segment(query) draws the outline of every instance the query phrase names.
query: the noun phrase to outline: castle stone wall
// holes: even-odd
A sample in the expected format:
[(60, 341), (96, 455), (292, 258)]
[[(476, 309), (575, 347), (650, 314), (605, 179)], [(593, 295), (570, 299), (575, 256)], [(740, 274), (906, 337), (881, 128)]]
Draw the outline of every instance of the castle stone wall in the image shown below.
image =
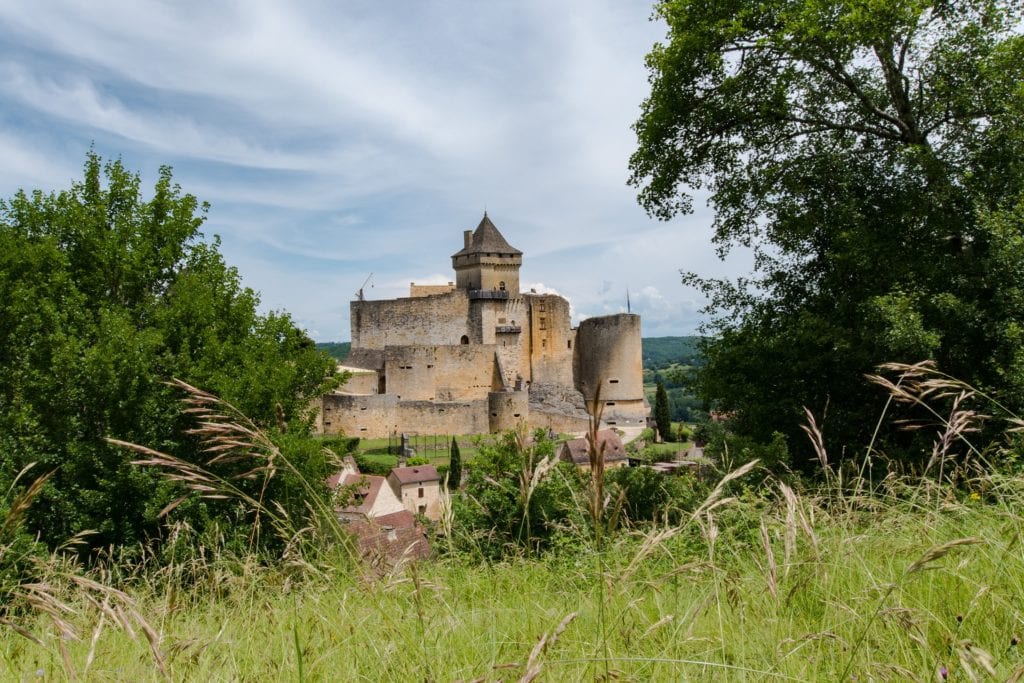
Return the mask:
[(530, 316), (530, 382), (573, 386), (573, 340), (575, 335), (572, 330), (569, 302), (561, 296), (550, 294), (530, 294), (526, 296)]
[(357, 394), (377, 394), (379, 384), (377, 372), (354, 368), (339, 367), (339, 370), (346, 370), (351, 373), (347, 381), (339, 389), (340, 393)]
[(488, 395), (488, 423), (490, 432), (505, 431), (517, 427), (521, 422), (529, 424), (529, 396), (527, 391), (507, 391), (493, 392)]
[(496, 347), (492, 345), (471, 345), (448, 346), (390, 346), (385, 349), (386, 388), (388, 394), (394, 394), (403, 400), (437, 400), (441, 401), (484, 400), (488, 392), (502, 388), (503, 383), (496, 374), (495, 359)]
[(413, 298), (431, 296), (441, 294), (445, 294), (455, 289), (455, 283), (449, 282), (443, 285), (418, 285), (414, 282), (410, 284), (410, 297)]
[(322, 416), (323, 434), (342, 434), (367, 438), (380, 438), (404, 432), (413, 432), (437, 434), (480, 434), (489, 432), (488, 400), (443, 402), (437, 401), (399, 400), (392, 394), (371, 395), (329, 394), (322, 397)]
[(322, 414), (323, 434), (342, 434), (367, 438), (374, 438), (387, 435), (398, 430), (398, 399), (392, 394), (362, 395), (332, 393), (322, 397)]
[(352, 301), (350, 308), (352, 349), (383, 349), (387, 346), (439, 345), (459, 345), (463, 335), (468, 335), (469, 301), (467, 293), (461, 290), (454, 290), (448, 293), (423, 297), (368, 301)]
[(375, 301), (358, 300), (351, 303), (352, 349), (344, 364), (359, 369), (344, 389), (323, 398), (320, 423), (326, 433), (344, 432), (353, 436), (376, 437), (403, 432), (467, 434), (511, 429), (524, 420), (532, 427), (548, 427), (561, 432), (579, 432), (588, 426), (582, 398), (600, 396), (606, 422), (621, 425), (646, 422), (647, 408), (642, 389), (642, 360), (639, 316), (627, 314), (590, 318), (573, 330), (569, 302), (557, 294), (519, 293), (522, 254), (508, 244), (486, 214), (475, 231), (464, 232), (464, 248), (451, 257), (456, 281), (445, 285), (411, 285), (409, 298)]
[(575, 434), (584, 432), (588, 429), (589, 423), (588, 418), (584, 416), (570, 415), (547, 409), (539, 410), (531, 406), (529, 425), (531, 429), (541, 428), (546, 430), (550, 429), (556, 433), (562, 433)]
[(400, 426), (398, 431), (415, 432), (430, 434), (486, 434), (489, 430), (486, 400), (457, 402), (403, 401), (399, 404), (398, 421)]

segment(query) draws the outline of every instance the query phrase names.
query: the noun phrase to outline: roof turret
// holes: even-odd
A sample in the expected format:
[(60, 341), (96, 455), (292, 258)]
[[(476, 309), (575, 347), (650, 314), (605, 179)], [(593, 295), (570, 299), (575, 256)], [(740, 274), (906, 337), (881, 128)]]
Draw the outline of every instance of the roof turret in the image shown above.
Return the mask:
[(522, 252), (510, 245), (490, 219), (485, 211), (482, 219), (462, 250), (453, 255), (455, 257), (472, 254), (486, 253), (522, 256)]

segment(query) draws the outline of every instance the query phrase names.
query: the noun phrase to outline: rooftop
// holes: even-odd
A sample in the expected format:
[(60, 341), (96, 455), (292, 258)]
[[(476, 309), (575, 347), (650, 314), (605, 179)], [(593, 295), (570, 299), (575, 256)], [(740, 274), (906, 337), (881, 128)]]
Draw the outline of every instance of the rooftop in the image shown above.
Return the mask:
[(424, 466), (406, 467), (396, 467), (392, 469), (391, 473), (402, 485), (433, 481), (440, 481), (440, 477), (434, 466), (430, 465), (422, 465)]
[(490, 219), (485, 212), (481, 221), (472, 235), (470, 244), (452, 256), (454, 257), (471, 254), (482, 253), (513, 255), (522, 255), (521, 251), (511, 246)]
[[(622, 441), (618, 434), (610, 430), (602, 430), (597, 433), (597, 442), (596, 446), (599, 453), (603, 453), (605, 462), (621, 461), (628, 458)], [(564, 443), (560, 449), (559, 456), (562, 460), (571, 461), (578, 465), (589, 465), (589, 443), (587, 438), (577, 438)]]
[(328, 485), (332, 490), (342, 486), (356, 486), (353, 492), (353, 499), (350, 504), (341, 510), (348, 513), (367, 514), (372, 510), (382, 486), (387, 485), (385, 477), (342, 472), (331, 477), (328, 481)]

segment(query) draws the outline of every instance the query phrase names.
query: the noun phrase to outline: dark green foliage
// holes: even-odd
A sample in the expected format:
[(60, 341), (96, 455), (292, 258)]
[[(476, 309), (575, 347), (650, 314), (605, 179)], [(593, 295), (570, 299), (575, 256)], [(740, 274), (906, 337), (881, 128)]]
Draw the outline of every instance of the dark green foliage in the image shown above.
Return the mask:
[(453, 436), (450, 449), (450, 455), (448, 485), (451, 490), (456, 490), (460, 487), (462, 472), (462, 464), (460, 450), (456, 439)]
[(786, 438), (781, 432), (774, 432), (767, 440), (758, 441), (751, 437), (731, 431), (726, 424), (718, 422), (706, 422), (698, 425), (693, 436), (706, 444), (704, 451), (706, 457), (713, 461), (720, 472), (729, 472), (755, 459), (759, 461), (760, 468), (779, 474), (784, 473), (789, 466), (805, 467), (807, 463), (793, 462)]
[[(666, 44), (656, 46), (648, 58), (652, 89), (636, 127), (640, 146), (631, 161), (632, 179), (648, 212), (663, 218), (690, 210), (693, 189), (707, 188), (716, 211), (715, 240), (723, 254), (736, 245), (754, 248), (756, 274), (734, 282), (684, 276), (708, 296), (711, 317), (696, 389), (712, 406), (734, 414), (733, 428), (765, 444), (781, 429), (801, 465), (813, 462), (799, 426), (805, 405), (818, 415), (834, 454), (855, 454), (871, 437), (883, 397), (863, 379), (881, 362), (935, 359), (943, 370), (991, 392), (1017, 413), (1024, 405), (1024, 369), (1021, 331), (1024, 327), (1024, 243), (1024, 53), (1019, 4), (1003, 0), (856, 2), (849, 0), (770, 0), (766, 2), (671, 0), (657, 5), (670, 30)], [(893, 455), (912, 451), (911, 436), (886, 426), (878, 443)]]
[(321, 342), (316, 344), (317, 349), (325, 352), (338, 361), (345, 359), (349, 352), (351, 347), (351, 342)]
[(677, 525), (686, 511), (692, 511), (708, 493), (707, 487), (696, 480), (692, 474), (684, 473), (677, 476), (662, 474), (649, 467), (617, 468), (609, 471), (607, 476), (610, 499), (622, 501), (621, 513), (630, 523), (655, 522), (665, 522)]
[(571, 521), (578, 529), (583, 527), (583, 482), (577, 468), (569, 463), (559, 463), (531, 489), (528, 475), (524, 481), (524, 473), (531, 472), (546, 457), (553, 457), (556, 442), (548, 440), (543, 429), (533, 433), (532, 443), (526, 446), (522, 437), (512, 432), (505, 433), (494, 445), (480, 443), (467, 476), (462, 494), (452, 499), (456, 526), (464, 533), (457, 538), (463, 546), (491, 558), (500, 558), (511, 550), (540, 550), (548, 547), (559, 530)]
[(359, 471), (364, 474), (378, 476), (387, 476), (397, 464), (397, 457), (392, 457), (387, 459), (377, 458), (369, 458), (360, 454), (355, 454), (354, 457)]
[(654, 418), (659, 434), (664, 441), (670, 441), (674, 440), (674, 435), (671, 428), (671, 416), (669, 410), (668, 397), (663, 383), (657, 382), (654, 411)]
[[(89, 538), (94, 547), (137, 542), (159, 536), (164, 525), (157, 512), (180, 494), (180, 487), (151, 471), (130, 464), (132, 454), (104, 443), (107, 436), (143, 444), (188, 460), (198, 461), (197, 444), (184, 430), (195, 426), (182, 414), (179, 392), (163, 383), (174, 376), (221, 396), (260, 425), (277, 433), (306, 434), (310, 424), (309, 399), (332, 384), (333, 360), (320, 353), (285, 313), (256, 314), (257, 294), (242, 286), (238, 272), (224, 263), (217, 244), (198, 241), (206, 207), (172, 183), (170, 168), (162, 168), (151, 199), (142, 199), (138, 176), (91, 153), (85, 163), (85, 180), (58, 194), (20, 193), (0, 205), (0, 476), (9, 478), (30, 461), (57, 470), (28, 513), (28, 528), (53, 547), (83, 529), (98, 532)], [(228, 506), (196, 501), (181, 506), (172, 514), (199, 526), (216, 517), (228, 515), (228, 528), (239, 525)], [(312, 451), (299, 457), (317, 459)]]
[(353, 437), (333, 435), (320, 438), (319, 443), (321, 447), (329, 449), (336, 454), (342, 456), (354, 452), (358, 447), (361, 441), (360, 437)]

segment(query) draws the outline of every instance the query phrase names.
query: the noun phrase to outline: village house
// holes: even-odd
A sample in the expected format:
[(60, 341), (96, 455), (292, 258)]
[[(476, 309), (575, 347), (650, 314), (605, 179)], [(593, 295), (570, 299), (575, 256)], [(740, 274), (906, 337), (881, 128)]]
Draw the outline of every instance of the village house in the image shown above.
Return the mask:
[(431, 465), (409, 467), (395, 467), (387, 477), (389, 484), (407, 511), (422, 515), (436, 522), (440, 517), (440, 477), (436, 469)]
[[(328, 488), (341, 497), (346, 504), (336, 507), (337, 517), (355, 538), (361, 555), (373, 563), (391, 565), (405, 558), (420, 558), (429, 556), (431, 549), (424, 529), (415, 514), (425, 514), (427, 505), (421, 513), (410, 495), (409, 507), (401, 500), (401, 487), (395, 488), (388, 477), (361, 474), (352, 456), (347, 456), (341, 469), (327, 480)], [(435, 501), (434, 510), (439, 510), (439, 505)], [(429, 488), (429, 481), (424, 479), (423, 483)], [(430, 476), (425, 472), (421, 478)], [(439, 502), (439, 492), (435, 497)]]
[[(597, 431), (596, 448), (597, 452), (603, 455), (605, 469), (611, 469), (630, 466), (625, 447), (620, 436), (614, 431), (609, 429)], [(562, 443), (558, 450), (557, 456), (559, 460), (574, 463), (580, 470), (589, 471), (590, 467), (590, 445), (587, 438), (577, 438)]]

